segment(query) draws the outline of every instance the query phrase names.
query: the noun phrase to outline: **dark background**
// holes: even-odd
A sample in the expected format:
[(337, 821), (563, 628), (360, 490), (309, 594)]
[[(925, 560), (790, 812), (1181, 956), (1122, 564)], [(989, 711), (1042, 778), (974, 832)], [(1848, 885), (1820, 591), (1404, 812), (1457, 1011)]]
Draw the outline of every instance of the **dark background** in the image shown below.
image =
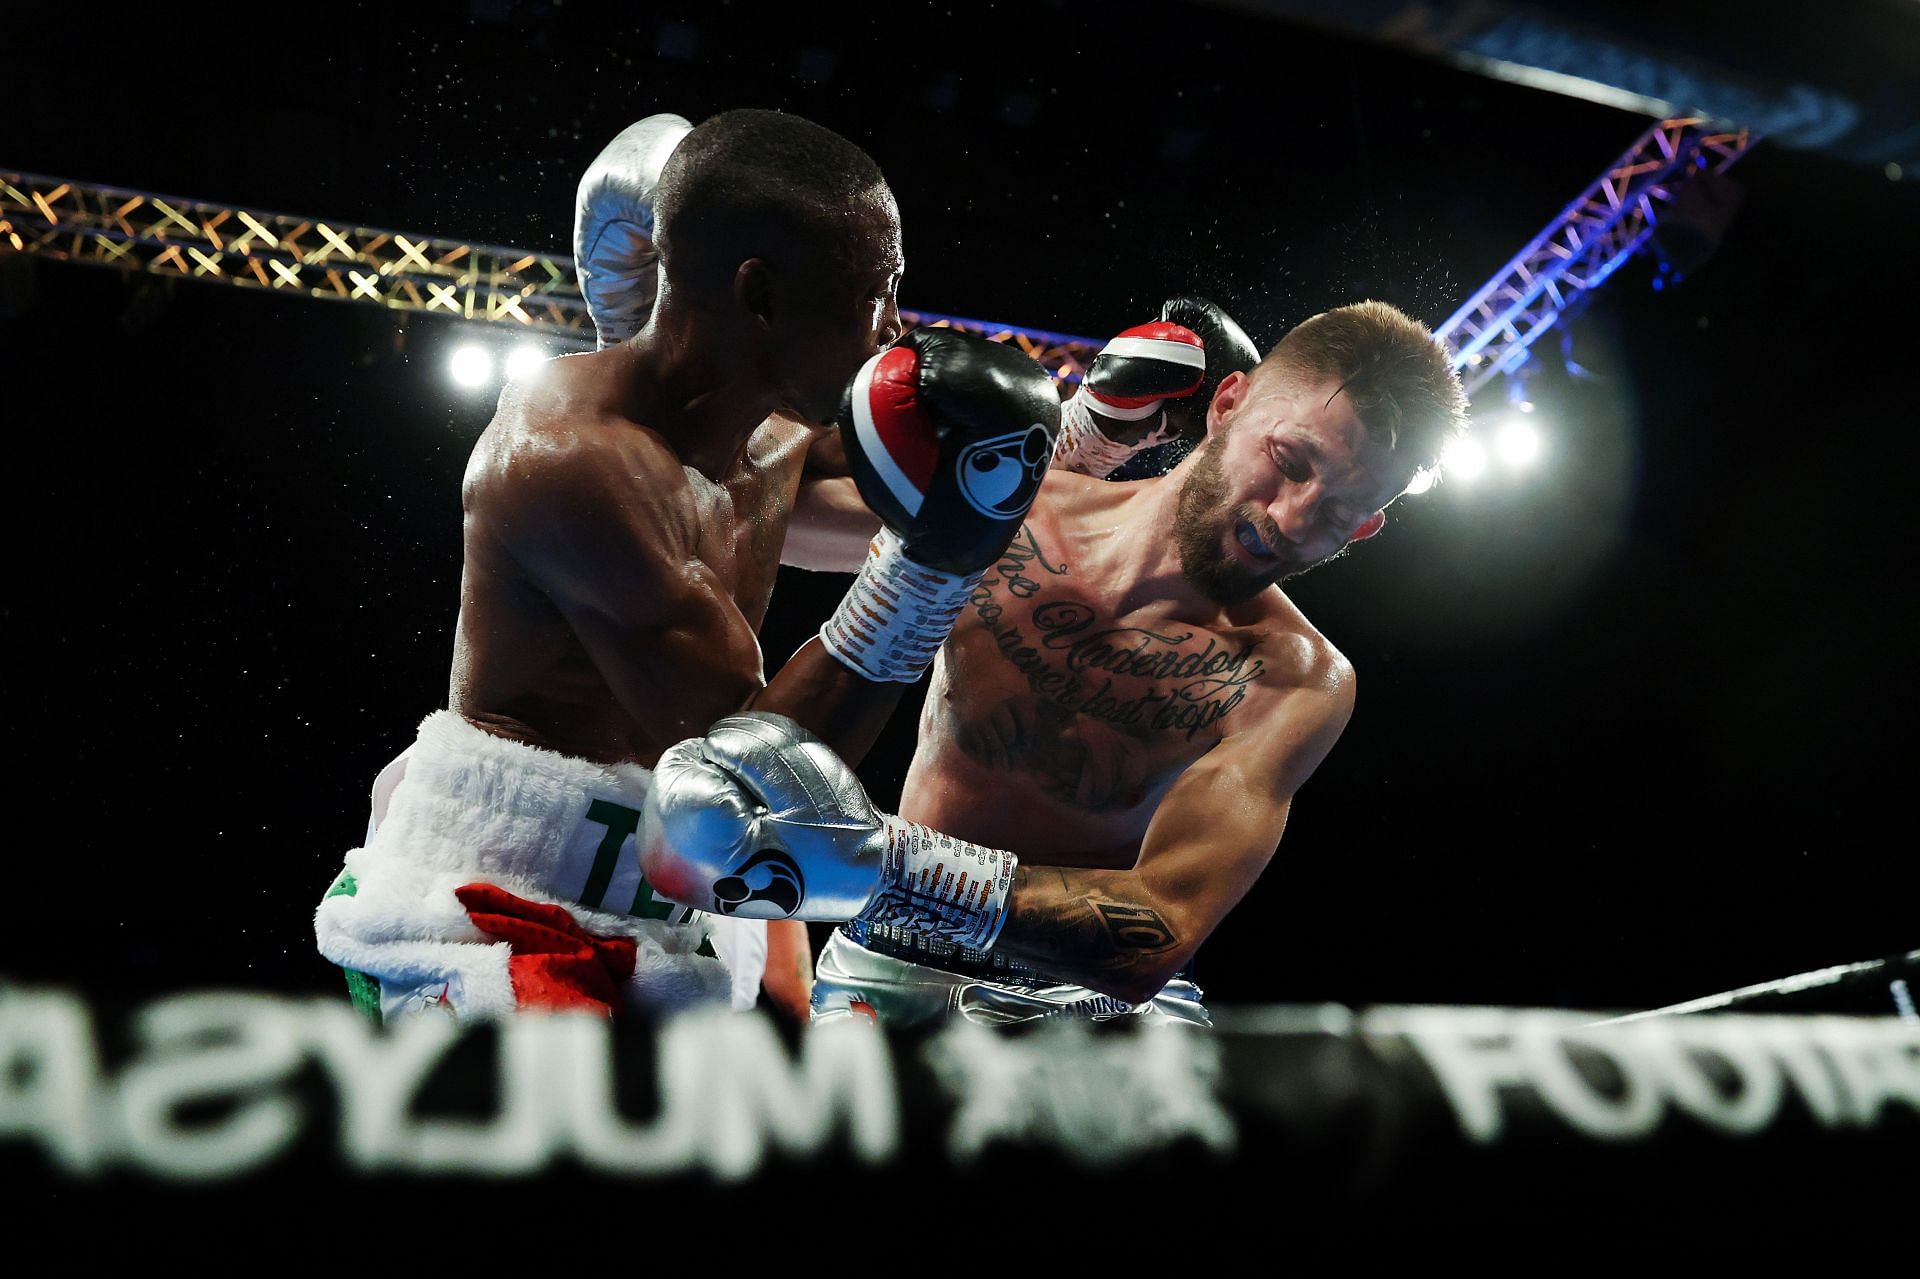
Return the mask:
[[(1448, 485), (1395, 507), (1387, 535), (1292, 585), (1294, 596), (1359, 669), (1360, 705), (1346, 737), (1301, 795), (1274, 866), (1201, 954), (1200, 978), (1217, 1001), (1433, 1001), (1641, 1007), (1919, 945), (1909, 818), (1914, 421), (1911, 363), (1920, 193), (1875, 167), (1761, 145), (1736, 168), (1748, 195), (1717, 256), (1680, 285), (1653, 292), (1646, 260), (1625, 267), (1571, 331), (1587, 380), (1568, 378), (1550, 341), (1532, 392), (1549, 448), (1530, 475)], [(757, 105), (802, 112), (865, 144), (889, 174), (904, 213), (907, 306), (1104, 337), (1188, 290), (1220, 300), (1264, 343), (1325, 307), (1377, 296), (1437, 325), (1647, 127), (1644, 119), (1217, 7), (962, 3), (838, 21), (726, 2), (686, 8), (497, 3), (339, 6), (283, 31), (238, 11), (204, 22), (156, 18), (115, 35), (37, 17), (11, 38), (0, 166), (476, 240), (566, 251), (576, 177), (605, 141), (641, 115)], [(26, 312), (0, 321), (13, 755), (10, 926), (0, 940), (0, 973), (128, 995), (207, 983), (332, 991), (340, 980), (312, 951), (310, 909), (364, 827), (367, 783), (443, 698), (459, 571), (458, 478), (491, 403), (446, 381), (454, 324), (39, 262)], [(820, 622), (841, 580), (789, 573), (764, 634), (770, 668)], [(863, 771), (881, 804), (898, 798), (914, 722), (906, 709)]]

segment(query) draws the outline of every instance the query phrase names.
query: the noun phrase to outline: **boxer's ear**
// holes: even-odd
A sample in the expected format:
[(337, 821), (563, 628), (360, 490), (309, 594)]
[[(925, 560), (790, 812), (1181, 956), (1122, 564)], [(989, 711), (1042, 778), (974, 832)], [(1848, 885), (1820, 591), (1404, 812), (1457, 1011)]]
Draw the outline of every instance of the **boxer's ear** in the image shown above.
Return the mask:
[(763, 327), (771, 327), (774, 318), (773, 283), (770, 266), (763, 258), (751, 258), (739, 263), (733, 281), (733, 293), (735, 301), (743, 310), (757, 319)]
[(1349, 539), (1350, 543), (1367, 540), (1381, 532), (1384, 527), (1386, 517), (1384, 511), (1376, 511), (1352, 533)]
[(1207, 435), (1211, 436), (1218, 430), (1221, 419), (1244, 401), (1252, 381), (1246, 372), (1236, 371), (1231, 373), (1221, 382), (1207, 411), (1206, 418)]

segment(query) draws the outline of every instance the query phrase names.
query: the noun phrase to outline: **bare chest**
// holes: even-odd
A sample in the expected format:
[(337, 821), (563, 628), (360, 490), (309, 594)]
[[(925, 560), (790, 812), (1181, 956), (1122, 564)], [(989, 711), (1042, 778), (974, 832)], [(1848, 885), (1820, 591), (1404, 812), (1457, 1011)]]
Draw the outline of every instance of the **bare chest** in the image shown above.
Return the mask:
[(1119, 612), (1113, 605), (1128, 584), (1090, 581), (1054, 554), (1030, 525), (981, 582), (948, 645), (934, 714), (940, 730), (977, 765), (1017, 772), (1051, 798), (1085, 811), (1119, 815), (1133, 809), (1147, 813), (1173, 777), (1212, 747), (1241, 717), (1258, 712), (1266, 666), (1257, 637), (1180, 621), (1161, 612)]

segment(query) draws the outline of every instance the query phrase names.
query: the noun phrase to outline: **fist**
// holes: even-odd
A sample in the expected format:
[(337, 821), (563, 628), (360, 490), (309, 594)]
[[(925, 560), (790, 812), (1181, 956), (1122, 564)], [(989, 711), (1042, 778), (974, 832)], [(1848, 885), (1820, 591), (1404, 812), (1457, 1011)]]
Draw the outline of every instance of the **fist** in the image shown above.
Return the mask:
[(1215, 393), (1228, 375), (1234, 372), (1250, 372), (1260, 361), (1260, 351), (1243, 329), (1215, 304), (1196, 296), (1171, 299), (1162, 307), (1162, 320), (1192, 332), (1204, 350), (1204, 374), (1187, 395), (1166, 402), (1166, 423), (1169, 433), (1195, 442), (1205, 435), (1207, 414)]
[(787, 718), (763, 712), (746, 712), (718, 720), (706, 736), (677, 743), (659, 759), (641, 823), (640, 853), (642, 872), (658, 897), (717, 914), (759, 919), (846, 920), (864, 910), (881, 886), (886, 844), (884, 823), (851, 770), (822, 742)]
[(654, 194), (667, 159), (693, 126), (682, 116), (665, 114), (647, 117), (623, 130), (590, 164), (577, 189), (573, 246), (580, 287), (603, 348), (634, 336), (649, 320), (657, 292), (658, 254), (654, 245)]
[(1198, 298), (1174, 298), (1163, 305), (1161, 319), (1123, 331), (1098, 353), (1080, 387), (1063, 408), (1063, 427), (1052, 465), (1100, 478), (1111, 474), (1143, 450), (1176, 438), (1197, 440), (1205, 435), (1207, 413), (1217, 388), (1230, 372), (1250, 370), (1259, 360), (1258, 352), (1244, 332), (1214, 304)]
[(1002, 552), (1032, 505), (1059, 429), (1061, 402), (1043, 367), (1016, 348), (952, 330), (921, 328), (867, 362), (846, 392), (837, 421), (861, 497), (903, 541), (905, 557), (920, 565), (959, 575), (978, 572)]
[(1164, 319), (1124, 330), (1107, 344), (1095, 358), (1082, 383), (1081, 392), (1102, 434), (1119, 445), (1139, 445), (1160, 426), (1160, 411), (1166, 401), (1190, 396), (1201, 386), (1206, 374), (1206, 355), (1201, 338), (1185, 326)]

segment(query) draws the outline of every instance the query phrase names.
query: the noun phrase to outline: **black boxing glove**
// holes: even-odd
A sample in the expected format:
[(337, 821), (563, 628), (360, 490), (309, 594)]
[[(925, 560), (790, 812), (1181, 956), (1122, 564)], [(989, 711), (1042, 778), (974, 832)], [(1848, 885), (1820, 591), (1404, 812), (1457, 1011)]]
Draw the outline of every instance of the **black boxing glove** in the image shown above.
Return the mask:
[(859, 492), (885, 525), (847, 596), (821, 631), (822, 642), (835, 657), (870, 679), (912, 682), (926, 669), (985, 568), (1003, 552), (1032, 505), (1059, 429), (1061, 402), (1044, 368), (1016, 348), (951, 330), (921, 329), (909, 334), (862, 366), (843, 398), (838, 424)]
[(1178, 298), (1164, 304), (1161, 319), (1123, 331), (1098, 353), (1079, 389), (1063, 406), (1063, 425), (1052, 465), (1101, 478), (1111, 474), (1138, 452), (1180, 436), (1196, 439), (1204, 435), (1206, 411), (1221, 381), (1234, 369), (1249, 370), (1260, 356), (1243, 331), (1216, 306), (1199, 298)]
[(1163, 304), (1162, 320), (1188, 329), (1198, 337), (1205, 351), (1205, 375), (1192, 393), (1182, 398), (1169, 400), (1165, 406), (1166, 422), (1170, 434), (1196, 442), (1205, 435), (1208, 410), (1222, 382), (1233, 372), (1249, 373), (1261, 360), (1261, 352), (1244, 330), (1214, 303), (1198, 297), (1178, 297)]

